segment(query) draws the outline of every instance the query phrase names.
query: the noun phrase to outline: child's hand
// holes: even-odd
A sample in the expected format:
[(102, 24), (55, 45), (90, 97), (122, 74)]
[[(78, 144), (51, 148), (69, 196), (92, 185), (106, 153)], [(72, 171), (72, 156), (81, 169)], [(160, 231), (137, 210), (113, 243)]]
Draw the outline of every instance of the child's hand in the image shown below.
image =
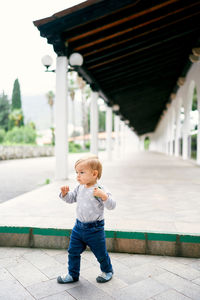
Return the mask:
[(106, 201), (108, 199), (108, 195), (100, 189), (96, 187), (95, 186), (93, 193), (94, 197), (99, 197), (104, 201)]
[(62, 197), (66, 196), (69, 191), (69, 186), (65, 186), (61, 187), (61, 189)]

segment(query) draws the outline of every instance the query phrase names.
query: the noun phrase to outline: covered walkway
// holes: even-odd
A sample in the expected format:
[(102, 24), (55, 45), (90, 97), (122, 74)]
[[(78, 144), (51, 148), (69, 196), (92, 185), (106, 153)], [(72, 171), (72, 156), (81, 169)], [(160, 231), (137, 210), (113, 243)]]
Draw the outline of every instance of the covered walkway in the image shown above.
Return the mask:
[[(151, 150), (171, 155), (180, 156), (185, 160), (191, 157), (191, 139), (193, 134), (196, 163), (200, 166), (200, 84), (199, 80), (200, 68), (200, 26), (199, 22), (200, 6), (200, 1), (180, 0), (135, 1), (129, 0), (117, 1), (109, 0), (89, 0), (71, 8), (58, 12), (51, 16), (34, 22), (42, 37), (46, 38), (48, 43), (52, 45), (57, 56), (56, 65), (56, 85), (56, 127), (55, 131), (56, 141), (55, 149), (56, 161), (56, 179), (64, 179), (68, 177), (66, 148), (67, 150), (67, 102), (67, 84), (68, 80), (67, 71), (75, 70), (90, 87), (92, 91), (90, 117), (91, 115), (91, 152), (98, 154), (98, 110), (97, 101), (98, 97), (102, 98), (107, 105), (106, 114), (107, 150), (110, 157), (111, 145), (112, 111), (115, 115), (115, 131), (118, 137), (120, 131), (129, 130), (130, 135), (139, 137), (142, 148), (145, 138), (150, 137), (151, 141)], [(191, 109), (195, 109), (198, 117), (195, 121), (195, 128), (191, 127)], [(47, 56), (43, 62), (48, 72), (52, 59)], [(194, 98), (197, 100), (193, 106)]]
[[(113, 251), (152, 254), (162, 254), (178, 256), (187, 256), (200, 257), (200, 242), (199, 238), (200, 232), (200, 204), (199, 200), (200, 188), (200, 168), (192, 162), (179, 159), (154, 152), (128, 152), (119, 160), (108, 161), (103, 151), (100, 155), (104, 165), (102, 181), (110, 190), (118, 203), (115, 211), (105, 211), (106, 225), (106, 231), (109, 249)], [(71, 229), (74, 223), (76, 205), (67, 205), (58, 198), (60, 185), (67, 184), (72, 188), (76, 185), (75, 174), (71, 174), (69, 181), (59, 181), (22, 195), (2, 204), (0, 208), (0, 230), (1, 234), (0, 245), (6, 246), (13, 245), (37, 247), (66, 248)], [(184, 242), (190, 244), (191, 248), (183, 248)], [(159, 246), (153, 245), (151, 241), (160, 242)], [(75, 157), (71, 156), (71, 162), (73, 165)]]

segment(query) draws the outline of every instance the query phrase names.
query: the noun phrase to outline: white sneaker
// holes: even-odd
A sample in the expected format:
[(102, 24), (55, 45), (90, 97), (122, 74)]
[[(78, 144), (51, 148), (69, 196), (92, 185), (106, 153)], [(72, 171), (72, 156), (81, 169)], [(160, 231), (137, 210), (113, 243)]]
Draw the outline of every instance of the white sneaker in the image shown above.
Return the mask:
[(112, 279), (112, 277), (113, 273), (111, 272), (107, 272), (109, 273), (102, 272), (96, 279), (97, 282), (99, 283), (103, 283), (107, 282)]
[(67, 283), (72, 283), (77, 281), (79, 280), (74, 278), (69, 274), (65, 274), (61, 276), (58, 276), (57, 278), (57, 282), (62, 284)]

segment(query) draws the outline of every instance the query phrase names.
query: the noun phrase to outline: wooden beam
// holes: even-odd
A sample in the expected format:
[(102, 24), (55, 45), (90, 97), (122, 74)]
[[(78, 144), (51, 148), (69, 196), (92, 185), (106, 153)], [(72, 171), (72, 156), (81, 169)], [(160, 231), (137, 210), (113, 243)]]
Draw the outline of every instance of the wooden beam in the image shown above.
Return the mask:
[[(146, 39), (141, 41), (137, 43), (133, 43), (123, 48), (118, 47), (117, 49), (112, 50), (112, 52), (104, 53), (106, 54), (99, 56), (101, 57), (94, 56), (94, 58), (86, 59), (84, 55), (85, 64), (86, 63), (88, 67), (97, 63), (100, 63), (101, 61), (105, 61), (113, 57), (121, 56), (122, 55), (138, 49), (147, 45), (155, 43), (158, 40), (162, 40), (162, 43), (155, 53), (152, 50), (151, 55), (155, 56), (160, 56), (163, 51), (168, 54), (168, 56), (172, 54), (172, 52), (177, 54), (177, 48), (180, 49), (179, 44), (183, 42), (183, 37), (177, 38), (177, 41), (175, 45), (173, 41), (168, 43), (165, 43), (170, 34), (169, 33), (165, 31), (165, 33), (163, 33), (158, 36), (154, 36), (150, 39)], [(186, 48), (188, 48), (186, 41), (191, 40), (191, 30), (182, 30), (183, 33), (184, 31), (184, 38), (185, 42), (184, 45), (186, 44)], [(145, 55), (139, 55), (138, 54), (137, 59), (139, 59), (143, 57), (148, 55), (150, 61), (151, 60), (153, 59), (153, 57), (149, 57), (149, 54), (145, 53), (143, 54)], [(122, 63), (122, 69), (124, 69), (124, 65)], [(135, 55), (134, 57), (134, 64), (135, 62)], [(129, 68), (129, 61), (127, 67)], [(130, 61), (131, 65), (132, 61)], [(195, 31), (197, 30), (196, 28)]]
[[(169, 44), (164, 43), (159, 47), (158, 48), (154, 48), (150, 55), (149, 56), (149, 52), (144, 52), (140, 53), (136, 56), (135, 56), (131, 59), (120, 61), (116, 64), (114, 66), (110, 67), (110, 65), (105, 65), (105, 66), (98, 69), (95, 69), (95, 71), (93, 71), (93, 75), (98, 79), (98, 74), (103, 74), (101, 73), (107, 74), (121, 72), (121, 70), (127, 69), (134, 67), (139, 67), (141, 68), (144, 63), (148, 63), (153, 60), (155, 59), (155, 60), (161, 56), (163, 56), (163, 51), (168, 53), (166, 54), (169, 55), (175, 55), (176, 53), (183, 52), (182, 43), (178, 42), (177, 44), (176, 42), (176, 48), (174, 45), (174, 41), (171, 42), (173, 43), (167, 43)], [(185, 43), (190, 43), (187, 38)], [(126, 68), (123, 67), (126, 65)]]
[[(91, 46), (93, 46), (106, 41), (120, 36), (133, 31), (139, 29), (143, 27), (159, 21), (165, 18), (183, 11), (200, 3), (194, 3), (186, 7), (183, 7), (177, 10), (173, 11), (170, 12), (165, 15), (161, 16), (158, 17), (148, 21), (141, 24), (135, 25), (137, 26), (130, 27), (126, 29), (112, 34), (102, 38), (96, 40), (86, 44), (81, 44), (81, 46), (75, 47), (75, 51), (80, 51)], [(192, 16), (191, 14), (190, 16), (186, 16), (185, 19)], [(70, 40), (67, 41), (70, 42)]]
[[(124, 72), (118, 73), (114, 73), (114, 75), (109, 77), (95, 78), (98, 82), (100, 82), (103, 87), (105, 83), (105, 88), (107, 87), (106, 83), (110, 85), (114, 84), (117, 85), (118, 81), (122, 79), (125, 80), (131, 78), (135, 76), (141, 76), (142, 78), (142, 75), (147, 74), (150, 76), (159, 72), (163, 72), (164, 70), (163, 76), (167, 75), (166, 74), (165, 67), (168, 67), (170, 63), (171, 64), (173, 65), (173, 68), (178, 67), (180, 67), (180, 61), (177, 61), (177, 59), (175, 56), (173, 59), (169, 59), (162, 63), (158, 66), (158, 65), (155, 66), (153, 63), (149, 66), (143, 66), (140, 70), (139, 68), (135, 69), (134, 68), (128, 72), (125, 69)], [(169, 73), (173, 73), (172, 69)]]
[[(153, 44), (141, 48), (126, 54), (121, 56), (115, 57), (111, 59), (104, 61), (95, 65), (93, 65), (87, 68), (91, 70), (92, 69), (98, 68), (103, 65), (111, 63), (115, 61), (121, 60), (123, 58), (128, 57), (136, 53), (138, 53), (146, 50), (159, 45), (163, 43), (163, 41), (160, 41)], [(186, 35), (185, 34), (185, 32), (181, 33), (183, 34), (175, 35), (167, 39), (165, 39), (165, 42), (175, 39), (178, 37)], [(190, 17), (200, 14), (200, 11), (198, 11), (191, 16)], [(189, 17), (187, 17), (183, 18), (185, 19)]]
[[(137, 18), (154, 11), (169, 5), (176, 2), (178, 2), (181, 0), (170, 0), (168, 1), (167, 1), (149, 8), (143, 11), (141, 11), (135, 14), (121, 19), (111, 23), (105, 25), (83, 33), (73, 37), (67, 40), (69, 42), (73, 42), (92, 35), (102, 31), (113, 27)], [(135, 6), (135, 3), (132, 5)], [(130, 9), (130, 6), (129, 7)]]
[[(108, 45), (94, 50), (86, 53), (84, 53), (84, 57), (88, 57), (92, 55), (97, 54), (103, 51), (110, 49), (114, 47), (117, 47), (122, 45), (126, 43), (142, 37), (153, 33), (161, 30), (165, 28), (175, 24), (179, 22), (179, 20), (171, 22), (170, 22), (159, 27), (154, 28), (150, 30), (143, 32), (137, 35), (135, 35), (129, 38), (123, 40), (123, 39), (119, 41)], [(75, 49), (76, 51), (76, 48)]]
[[(163, 56), (163, 53), (161, 53), (157, 56), (151, 54), (150, 58), (142, 59), (142, 57), (139, 61), (128, 64), (127, 65), (125, 69), (122, 65), (122, 67), (116, 68), (114, 66), (110, 67), (110, 69), (105, 72), (103, 70), (100, 74), (98, 73), (94, 73), (94, 76), (97, 81), (101, 81), (109, 80), (114, 78), (118, 78), (125, 75), (126, 76), (137, 72), (138, 71), (146, 72), (147, 70), (154, 69), (157, 65), (158, 63), (160, 67), (161, 67), (167, 64), (169, 65), (170, 64), (174, 62), (180, 62), (180, 60), (177, 60), (177, 56), (176, 55), (178, 51), (178, 49), (174, 49), (176, 50), (171, 52), (172, 53), (167, 53), (167, 55)], [(180, 56), (178, 57), (182, 59), (186, 57), (184, 53), (182, 55), (182, 53), (178, 55)]]

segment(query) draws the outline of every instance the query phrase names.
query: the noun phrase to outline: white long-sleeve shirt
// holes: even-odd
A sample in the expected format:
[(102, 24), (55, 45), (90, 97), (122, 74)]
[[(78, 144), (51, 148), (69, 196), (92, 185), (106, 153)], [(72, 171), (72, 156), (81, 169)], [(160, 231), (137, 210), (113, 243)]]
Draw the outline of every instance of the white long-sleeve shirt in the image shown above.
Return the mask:
[[(95, 184), (95, 185), (89, 188), (87, 188), (83, 185), (79, 185), (73, 190), (75, 191), (69, 191), (66, 196), (62, 197), (62, 194), (60, 193), (59, 197), (63, 200), (68, 203), (72, 203), (77, 202), (77, 206), (76, 211), (78, 220), (82, 222), (90, 222), (99, 221), (103, 219), (104, 219), (104, 207), (105, 207), (110, 210), (114, 209), (116, 205), (116, 203), (112, 198), (111, 194), (104, 189), (101, 185), (97, 184)], [(99, 187), (101, 189), (108, 195), (108, 199), (105, 201), (98, 197), (98, 198), (93, 196), (93, 191), (95, 187)]]

